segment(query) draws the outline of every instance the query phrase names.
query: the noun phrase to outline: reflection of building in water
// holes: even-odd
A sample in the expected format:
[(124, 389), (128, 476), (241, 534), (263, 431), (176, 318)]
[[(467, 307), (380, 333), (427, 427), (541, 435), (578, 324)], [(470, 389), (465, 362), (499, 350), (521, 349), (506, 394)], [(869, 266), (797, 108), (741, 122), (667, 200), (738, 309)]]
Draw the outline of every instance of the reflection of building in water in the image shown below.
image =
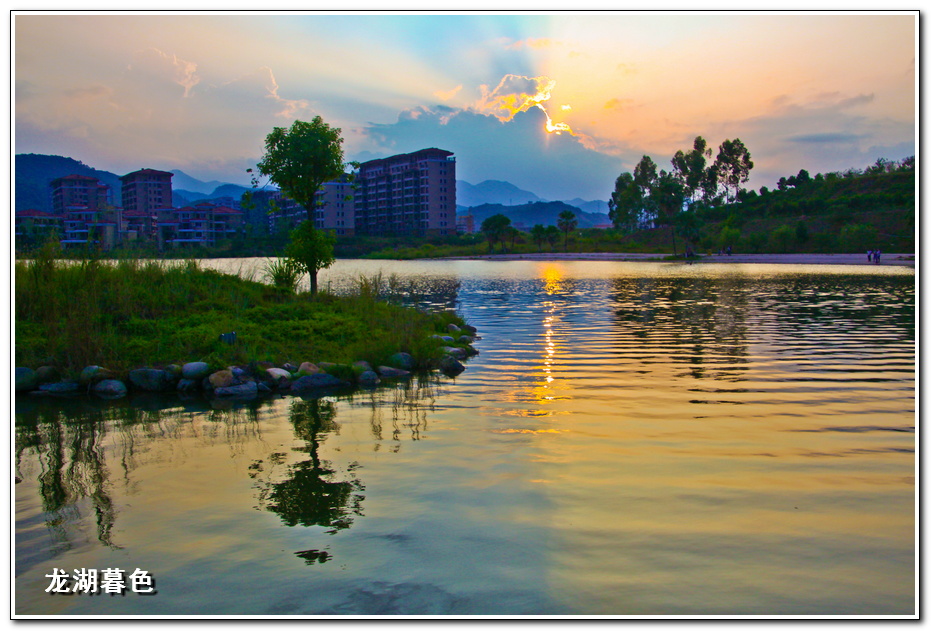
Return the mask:
[(709, 377), (722, 380), (742, 380), (748, 359), (747, 322), (749, 303), (749, 285), (746, 279), (737, 275), (713, 277), (618, 278), (613, 281), (615, 317), (618, 327), (617, 345), (623, 355), (632, 360), (638, 360), (644, 370), (649, 371), (652, 364), (664, 364), (669, 361), (689, 364), (689, 374), (697, 378)]

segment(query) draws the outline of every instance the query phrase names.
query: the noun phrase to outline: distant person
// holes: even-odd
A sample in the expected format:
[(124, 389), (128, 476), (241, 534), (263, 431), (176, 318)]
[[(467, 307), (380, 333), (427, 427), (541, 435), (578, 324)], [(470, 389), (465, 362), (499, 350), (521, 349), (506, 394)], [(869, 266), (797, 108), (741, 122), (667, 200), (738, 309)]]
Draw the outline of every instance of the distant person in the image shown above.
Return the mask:
[(731, 256), (732, 252), (731, 246), (727, 246), (726, 250), (726, 254), (729, 256)]
[(868, 259), (868, 263), (872, 261), (873, 254), (873, 250), (868, 250), (867, 255)]
[(881, 254), (881, 250), (877, 249), (874, 253), (874, 260), (875, 264), (880, 264)]

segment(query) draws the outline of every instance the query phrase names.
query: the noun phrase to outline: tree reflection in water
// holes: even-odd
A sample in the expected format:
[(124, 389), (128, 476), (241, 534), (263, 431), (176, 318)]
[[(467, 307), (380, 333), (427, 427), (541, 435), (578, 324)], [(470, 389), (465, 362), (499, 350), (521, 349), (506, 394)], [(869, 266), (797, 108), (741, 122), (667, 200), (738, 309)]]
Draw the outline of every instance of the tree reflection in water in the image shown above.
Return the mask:
[[(348, 527), (353, 523), (352, 516), (362, 515), (363, 485), (353, 476), (348, 480), (336, 480), (336, 472), (330, 462), (319, 459), (319, 446), (327, 434), (338, 430), (338, 425), (335, 421), (336, 405), (327, 399), (312, 398), (304, 400), (295, 400), (290, 404), (289, 414), (297, 438), (305, 441), (305, 447), (295, 450), (308, 453), (311, 458), (288, 466), (286, 479), (279, 482), (264, 481), (260, 483), (259, 506), (277, 514), (287, 526), (323, 526), (330, 535)], [(263, 470), (263, 463), (257, 460), (249, 467), (257, 474)], [(274, 465), (277, 454), (272, 454), (270, 460)]]

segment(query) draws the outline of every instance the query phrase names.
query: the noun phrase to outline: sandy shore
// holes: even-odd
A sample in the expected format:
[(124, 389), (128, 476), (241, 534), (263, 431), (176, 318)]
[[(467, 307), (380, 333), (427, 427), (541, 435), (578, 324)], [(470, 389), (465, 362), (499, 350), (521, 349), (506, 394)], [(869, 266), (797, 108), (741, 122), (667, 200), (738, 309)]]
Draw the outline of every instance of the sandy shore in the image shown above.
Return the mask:
[[(756, 254), (706, 255), (694, 260), (695, 264), (713, 263), (718, 264), (753, 263), (774, 264), (853, 265), (876, 265), (867, 261), (866, 253), (860, 254)], [(540, 253), (538, 254), (500, 254), (462, 257), (450, 257), (446, 260), (551, 260), (594, 261), (638, 261), (663, 262), (666, 255), (633, 253)], [(915, 254), (884, 253), (881, 258), (881, 266), (897, 265), (911, 267), (915, 266)]]

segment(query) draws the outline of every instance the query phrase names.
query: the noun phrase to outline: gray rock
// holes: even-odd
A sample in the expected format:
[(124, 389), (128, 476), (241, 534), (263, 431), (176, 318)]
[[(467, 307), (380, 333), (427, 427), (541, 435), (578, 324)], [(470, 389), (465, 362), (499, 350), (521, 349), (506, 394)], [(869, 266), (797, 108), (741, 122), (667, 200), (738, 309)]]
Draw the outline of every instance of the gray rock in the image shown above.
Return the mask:
[(351, 365), (354, 371), (359, 374), (369, 371), (373, 371), (371, 365), (367, 361), (361, 360), (355, 362)]
[(290, 372), (291, 373), (295, 373), (297, 372), (299, 368), (293, 364), (289, 362), (283, 365), (282, 368)]
[(409, 371), (388, 366), (378, 366), (377, 371), (382, 378), (390, 379), (397, 378), (405, 378), (411, 375)]
[(206, 377), (210, 374), (210, 366), (205, 362), (190, 362), (182, 365), (182, 377), (187, 380), (200, 380)]
[(464, 359), (468, 354), (466, 350), (461, 348), (455, 347), (449, 347), (447, 346), (442, 349), (446, 354), (455, 358), (460, 359)]
[(142, 368), (133, 370), (129, 372), (129, 382), (136, 388), (140, 390), (152, 392), (162, 392), (172, 389), (175, 385), (175, 380), (172, 374), (165, 370), (149, 368)]
[(456, 333), (460, 333), (461, 331), (460, 327), (454, 324), (450, 323), (447, 327), (448, 332), (455, 334)]
[(189, 393), (196, 392), (200, 387), (200, 380), (188, 379), (180, 379), (177, 385), (177, 391), (184, 393)]
[(266, 372), (269, 378), (273, 381), (290, 380), (292, 375), (286, 370), (281, 368), (271, 367), (273, 368), (268, 368)]
[(39, 385), (35, 370), (27, 367), (15, 367), (15, 387), (16, 391), (24, 391), (33, 390)]
[(233, 375), (236, 380), (242, 382), (246, 381), (250, 378), (250, 374), (246, 369), (237, 366), (233, 366), (228, 368), (228, 369)]
[(127, 393), (127, 386), (121, 381), (113, 379), (104, 379), (93, 385), (92, 389), (95, 394), (103, 398), (112, 399), (124, 397)]
[(446, 355), (439, 361), (439, 370), (444, 374), (451, 377), (455, 377), (465, 370), (465, 368), (462, 363), (450, 355)]
[(272, 389), (266, 383), (260, 382), (256, 384), (258, 392), (264, 394), (272, 392)]
[(80, 374), (78, 381), (83, 385), (91, 384), (108, 378), (111, 376), (108, 370), (95, 365), (91, 365), (84, 368)]
[(457, 342), (461, 344), (472, 344), (474, 340), (473, 339), (473, 338), (467, 335), (463, 335), (458, 338)]
[(231, 370), (221, 370), (213, 373), (208, 377), (208, 380), (214, 389), (224, 387), (229, 387), (236, 384), (236, 379)]
[(60, 380), (60, 373), (54, 366), (40, 366), (35, 372), (37, 381), (38, 384), (54, 382)]
[(82, 390), (81, 385), (76, 381), (72, 381), (62, 381), (54, 383), (43, 384), (38, 387), (38, 390), (42, 392), (54, 394), (76, 394)]
[(254, 381), (226, 387), (216, 387), (213, 393), (216, 396), (253, 397), (257, 395), (258, 387)]
[(462, 331), (463, 331), (469, 335), (473, 336), (477, 333), (477, 329), (473, 326), (466, 324), (465, 324), (461, 327)]
[(325, 373), (318, 373), (318, 374), (302, 376), (293, 382), (290, 388), (291, 392), (298, 393), (316, 389), (346, 387), (352, 384)]
[(368, 370), (361, 373), (358, 377), (358, 382), (360, 386), (369, 387), (373, 387), (379, 384), (380, 380), (378, 376), (373, 370)]
[(300, 375), (307, 375), (316, 374), (321, 372), (321, 368), (314, 364), (310, 362), (302, 362), (300, 366), (296, 372)]
[(388, 358), (388, 362), (389, 366), (407, 371), (413, 370), (415, 363), (413, 356), (405, 352), (399, 352), (392, 355)]

